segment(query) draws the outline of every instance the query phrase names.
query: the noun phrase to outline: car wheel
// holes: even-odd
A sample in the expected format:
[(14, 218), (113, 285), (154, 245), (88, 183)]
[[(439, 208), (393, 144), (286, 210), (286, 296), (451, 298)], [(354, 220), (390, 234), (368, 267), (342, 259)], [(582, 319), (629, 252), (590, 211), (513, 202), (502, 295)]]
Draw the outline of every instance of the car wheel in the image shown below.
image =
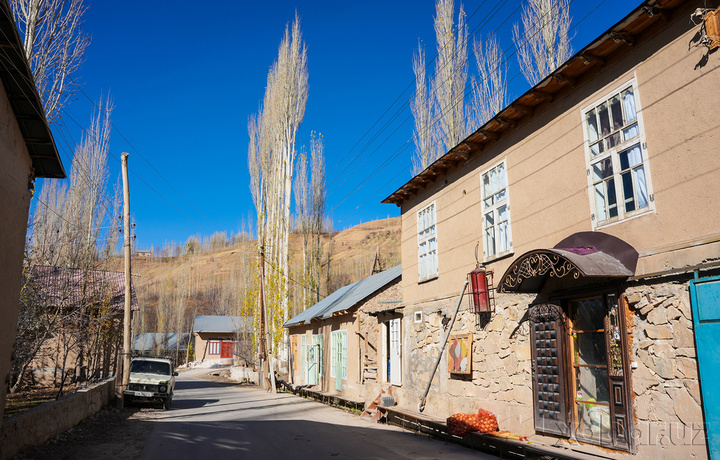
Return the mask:
[(169, 410), (171, 405), (172, 397), (171, 395), (170, 395), (163, 400), (163, 406), (164, 410)]

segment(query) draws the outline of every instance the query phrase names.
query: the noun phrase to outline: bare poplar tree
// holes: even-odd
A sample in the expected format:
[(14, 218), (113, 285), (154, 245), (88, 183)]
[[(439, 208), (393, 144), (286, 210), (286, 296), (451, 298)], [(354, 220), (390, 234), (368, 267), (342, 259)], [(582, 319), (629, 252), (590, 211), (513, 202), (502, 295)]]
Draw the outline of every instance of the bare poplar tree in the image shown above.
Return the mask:
[(468, 33), (463, 6), (460, 5), (456, 26), (454, 22), (454, 0), (436, 0), (436, 13), (434, 22), (437, 44), (437, 55), (434, 74), (429, 80), (425, 74), (425, 56), (421, 45), (413, 60), (413, 68), (416, 78), (416, 91), (411, 106), (415, 122), (414, 140), (416, 145), (416, 153), (413, 159), (413, 172), (418, 174), (442, 154), (459, 143), (467, 133), (464, 104), (464, 95), (468, 74), (467, 43)]
[(435, 29), (438, 53), (435, 73), (433, 81), (433, 90), (435, 98), (434, 116), (439, 125), (440, 139), (443, 153), (456, 145), (462, 140), (466, 133), (464, 103), (464, 94), (468, 73), (467, 44), (468, 33), (463, 6), (459, 7), (457, 26), (454, 26), (454, 0), (436, 0), (436, 6)]
[(24, 52), (33, 73), (34, 79), (43, 103), (48, 121), (52, 122), (60, 113), (64, 105), (70, 100), (76, 88), (70, 77), (78, 70), (83, 61), (84, 54), (90, 43), (90, 37), (82, 31), (83, 16), (87, 9), (82, 0), (11, 0), (12, 9), (24, 43)]
[(415, 175), (422, 171), (431, 163), (431, 159), (435, 157), (433, 146), (433, 136), (435, 125), (431, 123), (431, 119), (432, 101), (429, 87), (426, 76), (426, 64), (424, 48), (419, 44), (417, 53), (413, 57), (413, 71), (415, 76), (416, 86), (416, 90), (411, 103), (411, 110), (414, 117), (414, 128), (413, 139), (416, 147), (415, 154), (412, 159), (413, 165), (413, 174)]
[(288, 318), (289, 310), (288, 295), (289, 255), (288, 242), (291, 226), (290, 218), (292, 190), (296, 153), (295, 147), (297, 131), (304, 116), (308, 93), (307, 51), (302, 38), (299, 18), (297, 14), (291, 28), (287, 26), (278, 51), (278, 57), (269, 71), (264, 99), (258, 114), (250, 119), (249, 126), (250, 144), (248, 154), (248, 164), (251, 177), (251, 188), (258, 217), (258, 228), (259, 244), (265, 247), (267, 283), (266, 287), (269, 324), (275, 343), (279, 343), (284, 333), (282, 325)]
[(477, 67), (477, 78), (473, 77), (471, 82), (472, 90), (472, 97), (471, 112), (468, 116), (469, 131), (473, 132), (498, 113), (506, 105), (507, 82), (506, 78), (507, 68), (497, 41), (496, 37), (493, 33), (487, 39), (484, 45), (473, 40), (473, 49)]
[(572, 52), (568, 33), (571, 21), (569, 13), (570, 0), (528, 0), (521, 13), (523, 33), (520, 32), (520, 26), (516, 23), (513, 28), (513, 37), (518, 53), (518, 60), (523, 74), (528, 82), (533, 86), (538, 83), (569, 58)]
[(321, 270), (323, 254), (323, 248), (322, 235), (325, 229), (325, 223), (328, 216), (326, 214), (326, 199), (327, 195), (325, 183), (325, 168), (324, 145), (323, 139), (321, 134), (311, 137), (312, 178), (311, 183), (312, 205), (311, 214), (312, 220), (311, 229), (310, 266), (311, 286), (314, 290), (314, 302), (319, 302), (321, 298), (320, 290)]

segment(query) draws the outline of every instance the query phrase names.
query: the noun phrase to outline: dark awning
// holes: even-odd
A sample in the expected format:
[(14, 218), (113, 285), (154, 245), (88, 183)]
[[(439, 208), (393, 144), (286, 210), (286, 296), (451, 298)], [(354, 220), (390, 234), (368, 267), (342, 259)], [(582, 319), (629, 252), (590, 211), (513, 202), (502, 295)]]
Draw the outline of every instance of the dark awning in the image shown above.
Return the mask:
[(548, 277), (579, 279), (581, 277), (614, 278), (626, 278), (634, 275), (638, 257), (638, 253), (631, 245), (616, 237), (599, 232), (581, 232), (572, 235), (559, 243), (554, 248), (533, 250), (524, 254), (512, 263), (498, 283), (499, 292), (516, 292), (535, 293), (540, 292)]

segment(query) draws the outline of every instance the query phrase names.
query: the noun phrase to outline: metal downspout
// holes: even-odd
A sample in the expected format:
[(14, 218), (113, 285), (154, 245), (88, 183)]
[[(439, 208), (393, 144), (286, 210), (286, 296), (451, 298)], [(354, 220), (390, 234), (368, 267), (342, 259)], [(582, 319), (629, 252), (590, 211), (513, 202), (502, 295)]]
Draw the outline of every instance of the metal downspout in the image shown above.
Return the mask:
[(441, 346), (437, 360), (428, 382), (427, 387), (418, 405), (419, 412), (423, 412), (426, 404), (426, 399), (431, 387), (432, 381), (439, 365), (447, 342), (458, 313), (464, 294), (469, 283), (469, 281), (465, 280), (462, 290), (457, 302), (454, 313), (447, 329), (444, 340)]

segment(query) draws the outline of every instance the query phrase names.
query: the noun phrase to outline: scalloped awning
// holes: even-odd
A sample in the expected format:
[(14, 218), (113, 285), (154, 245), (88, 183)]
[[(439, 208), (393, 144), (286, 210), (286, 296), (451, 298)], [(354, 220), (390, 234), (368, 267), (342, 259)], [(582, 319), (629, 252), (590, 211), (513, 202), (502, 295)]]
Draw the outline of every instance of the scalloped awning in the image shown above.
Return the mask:
[(616, 237), (599, 232), (581, 232), (572, 235), (559, 243), (554, 248), (532, 250), (517, 258), (505, 272), (498, 285), (499, 292), (512, 292), (539, 293), (549, 277), (578, 279), (582, 277), (613, 278), (627, 278), (634, 275), (638, 257), (638, 253), (631, 245)]

